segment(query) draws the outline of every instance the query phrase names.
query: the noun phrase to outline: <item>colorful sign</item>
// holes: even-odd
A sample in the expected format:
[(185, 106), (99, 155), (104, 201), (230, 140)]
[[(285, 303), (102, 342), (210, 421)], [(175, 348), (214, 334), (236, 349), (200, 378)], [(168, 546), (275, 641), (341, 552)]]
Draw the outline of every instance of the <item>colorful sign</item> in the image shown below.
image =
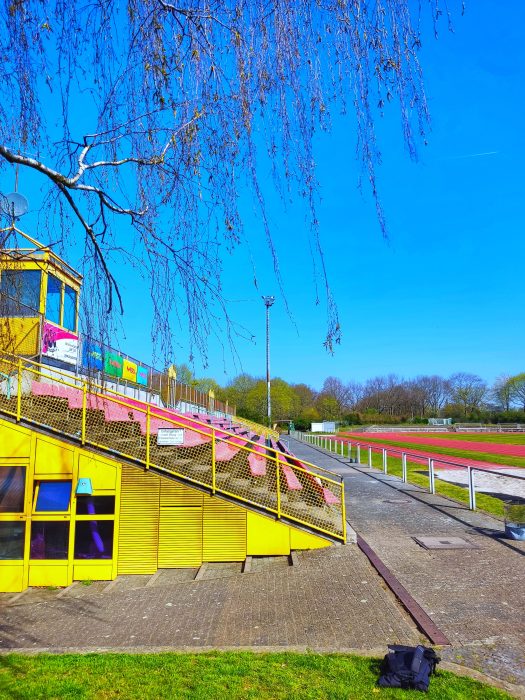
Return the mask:
[(83, 344), (82, 361), (83, 365), (90, 370), (103, 370), (104, 366), (103, 352), (100, 346), (85, 340)]
[(124, 359), (123, 363), (122, 374), (122, 378), (131, 381), (135, 383), (137, 382), (137, 375), (138, 367), (136, 363), (129, 361), (131, 360)]
[(82, 350), (82, 365), (89, 370), (100, 370), (113, 377), (123, 379), (140, 385), (147, 386), (149, 377), (149, 371), (147, 367), (143, 367), (132, 361), (123, 357), (117, 353), (105, 351), (102, 346), (84, 338)]
[(124, 361), (122, 357), (114, 353), (106, 353), (105, 358), (104, 369), (105, 373), (111, 376), (120, 378), (122, 377)]
[(136, 380), (138, 384), (146, 386), (148, 385), (148, 369), (144, 367), (138, 366), (137, 371), (137, 378)]
[(176, 428), (178, 429), (163, 429), (159, 428), (157, 435), (157, 445), (162, 446), (167, 446), (182, 445), (184, 442), (184, 429)]
[(42, 332), (42, 354), (47, 357), (69, 364), (76, 366), (78, 361), (79, 341), (78, 335), (66, 330), (53, 325), (47, 321), (44, 321)]

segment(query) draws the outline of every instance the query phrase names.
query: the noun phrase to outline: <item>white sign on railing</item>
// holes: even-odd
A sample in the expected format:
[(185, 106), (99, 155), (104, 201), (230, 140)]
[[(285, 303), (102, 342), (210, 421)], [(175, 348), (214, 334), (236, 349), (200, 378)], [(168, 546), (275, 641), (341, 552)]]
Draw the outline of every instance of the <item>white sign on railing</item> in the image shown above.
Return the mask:
[(162, 446), (171, 446), (182, 445), (184, 442), (184, 429), (180, 428), (167, 429), (163, 429), (159, 428), (157, 435), (157, 445)]

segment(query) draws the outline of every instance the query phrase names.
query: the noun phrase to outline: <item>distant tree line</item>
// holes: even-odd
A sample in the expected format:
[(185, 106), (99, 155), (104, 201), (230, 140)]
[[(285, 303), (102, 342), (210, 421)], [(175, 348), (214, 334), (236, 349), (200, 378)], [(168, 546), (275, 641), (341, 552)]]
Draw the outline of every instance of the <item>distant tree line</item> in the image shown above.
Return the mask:
[[(491, 387), (478, 375), (459, 371), (447, 378), (437, 375), (421, 375), (411, 379), (405, 379), (393, 374), (371, 378), (362, 383), (352, 381), (345, 383), (334, 375), (326, 378), (319, 392), (304, 383), (292, 384), (280, 378), (272, 378), (272, 419), (276, 421), (292, 419), (297, 427), (307, 429), (312, 421), (331, 420), (352, 424), (417, 422), (426, 423), (429, 417), (449, 417), (457, 421), (492, 422), (525, 422), (525, 373), (512, 376), (500, 375)], [(213, 390), (217, 398), (237, 407), (237, 415), (259, 422), (265, 422), (266, 410), (266, 379), (246, 374), (240, 374), (223, 387), (211, 378), (197, 379), (185, 364), (177, 368), (178, 380), (206, 392)]]

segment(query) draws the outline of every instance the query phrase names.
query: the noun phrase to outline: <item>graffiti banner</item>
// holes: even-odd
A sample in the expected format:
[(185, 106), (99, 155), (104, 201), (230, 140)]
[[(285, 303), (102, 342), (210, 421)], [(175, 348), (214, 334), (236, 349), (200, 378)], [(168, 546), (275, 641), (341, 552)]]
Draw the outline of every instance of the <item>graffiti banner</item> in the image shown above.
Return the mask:
[(137, 372), (138, 368), (137, 365), (129, 360), (124, 360), (123, 365), (122, 378), (131, 381), (135, 383), (137, 382)]
[(43, 325), (42, 338), (42, 354), (47, 357), (72, 365), (77, 365), (79, 345), (78, 335), (66, 330), (53, 325), (46, 320)]
[(91, 370), (103, 370), (104, 365), (102, 348), (98, 345), (88, 341), (84, 341), (83, 343), (82, 362), (83, 366)]
[(109, 375), (115, 377), (122, 377), (123, 365), (123, 358), (115, 353), (107, 353), (105, 356), (105, 364), (104, 371)]
[(146, 386), (148, 385), (148, 369), (144, 367), (138, 366), (137, 371), (137, 378), (136, 380), (138, 384)]

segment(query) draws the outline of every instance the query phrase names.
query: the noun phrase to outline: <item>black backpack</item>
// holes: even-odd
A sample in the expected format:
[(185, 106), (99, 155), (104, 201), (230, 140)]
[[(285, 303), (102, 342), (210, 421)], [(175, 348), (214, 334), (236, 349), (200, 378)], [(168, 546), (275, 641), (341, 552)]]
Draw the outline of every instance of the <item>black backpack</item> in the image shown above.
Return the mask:
[(435, 668), (440, 659), (432, 649), (419, 645), (415, 647), (396, 645), (388, 645), (389, 652), (384, 658), (381, 669), (382, 673), (377, 684), (382, 687), (397, 687), (407, 689), (414, 689), (422, 691), (428, 691), (430, 676), (435, 672)]

